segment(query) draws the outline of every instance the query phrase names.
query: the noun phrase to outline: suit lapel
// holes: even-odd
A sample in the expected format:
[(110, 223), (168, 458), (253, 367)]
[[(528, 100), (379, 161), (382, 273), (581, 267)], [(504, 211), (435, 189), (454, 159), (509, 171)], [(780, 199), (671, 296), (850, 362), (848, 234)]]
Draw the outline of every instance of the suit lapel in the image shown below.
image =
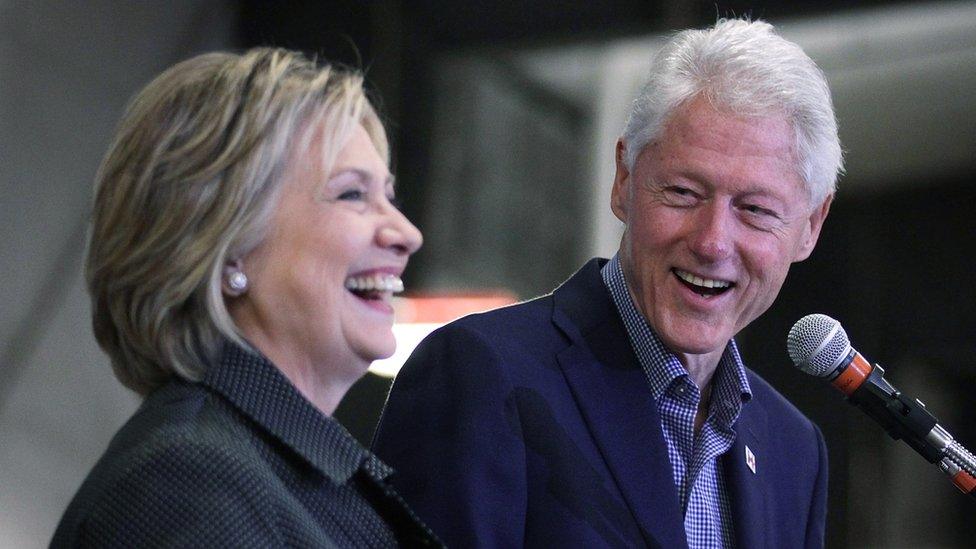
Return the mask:
[(723, 458), (724, 471), (729, 492), (736, 543), (737, 547), (767, 547), (766, 536), (767, 529), (762, 526), (767, 519), (767, 484), (770, 478), (768, 461), (763, 460), (771, 455), (767, 452), (767, 435), (766, 414), (760, 403), (754, 400), (744, 405), (736, 425), (736, 440), (729, 452)]
[(555, 307), (553, 322), (570, 338), (571, 344), (557, 355), (557, 359), (590, 431), (618, 488), (640, 527), (648, 546), (686, 547), (683, 521), (656, 404), (651, 394), (645, 375), (636, 360), (625, 331), (599, 275), (599, 263), (592, 261), (554, 293)]

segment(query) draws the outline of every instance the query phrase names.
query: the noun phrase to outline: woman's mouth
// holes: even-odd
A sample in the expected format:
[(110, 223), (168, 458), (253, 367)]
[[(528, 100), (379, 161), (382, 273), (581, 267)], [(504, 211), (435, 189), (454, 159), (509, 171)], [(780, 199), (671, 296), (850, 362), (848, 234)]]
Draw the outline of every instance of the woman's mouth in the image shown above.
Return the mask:
[(385, 273), (376, 273), (378, 274), (360, 275), (349, 276), (344, 283), (345, 288), (362, 299), (367, 300), (378, 300), (382, 299), (386, 296), (402, 292), (404, 288), (403, 282), (398, 276)]

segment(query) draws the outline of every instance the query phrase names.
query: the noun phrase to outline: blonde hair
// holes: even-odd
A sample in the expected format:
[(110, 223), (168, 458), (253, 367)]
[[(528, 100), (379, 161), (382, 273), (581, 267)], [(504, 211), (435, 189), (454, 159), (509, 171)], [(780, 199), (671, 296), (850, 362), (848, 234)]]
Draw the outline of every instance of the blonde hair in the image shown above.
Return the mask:
[(311, 145), (314, 131), (324, 128), (320, 158), (325, 174), (358, 123), (364, 126), (381, 156), (388, 160), (388, 147), (383, 126), (365, 95), (359, 73), (310, 61), (298, 52), (260, 47), (241, 54), (209, 53), (179, 63), (162, 73), (132, 99), (97, 175), (91, 229), (85, 274), (93, 305), (93, 326), (96, 339), (111, 359), (115, 375), (126, 386), (144, 395), (173, 376), (196, 381), (217, 357), (225, 339), (244, 343), (228, 312), (220, 287), (224, 264), (247, 254), (264, 238), (278, 198), (282, 172), (289, 161), (303, 157)]

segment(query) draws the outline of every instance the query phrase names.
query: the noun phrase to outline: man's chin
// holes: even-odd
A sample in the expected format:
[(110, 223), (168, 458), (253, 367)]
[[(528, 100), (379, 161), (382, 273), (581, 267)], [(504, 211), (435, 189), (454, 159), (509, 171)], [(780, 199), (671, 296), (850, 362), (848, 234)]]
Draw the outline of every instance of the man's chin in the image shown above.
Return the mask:
[(688, 326), (658, 334), (667, 347), (676, 354), (695, 355), (705, 355), (723, 351), (727, 345), (732, 336), (729, 331), (716, 329), (709, 325), (701, 325), (696, 323), (697, 325)]

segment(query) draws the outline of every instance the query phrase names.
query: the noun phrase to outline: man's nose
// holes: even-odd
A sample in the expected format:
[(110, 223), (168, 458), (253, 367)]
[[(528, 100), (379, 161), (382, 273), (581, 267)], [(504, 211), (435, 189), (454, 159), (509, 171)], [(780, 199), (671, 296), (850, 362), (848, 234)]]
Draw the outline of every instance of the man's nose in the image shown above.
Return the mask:
[(693, 225), (690, 229), (689, 247), (698, 259), (706, 263), (713, 263), (726, 259), (731, 255), (734, 248), (734, 242), (735, 220), (731, 205), (717, 201), (708, 203), (701, 207), (692, 220)]

